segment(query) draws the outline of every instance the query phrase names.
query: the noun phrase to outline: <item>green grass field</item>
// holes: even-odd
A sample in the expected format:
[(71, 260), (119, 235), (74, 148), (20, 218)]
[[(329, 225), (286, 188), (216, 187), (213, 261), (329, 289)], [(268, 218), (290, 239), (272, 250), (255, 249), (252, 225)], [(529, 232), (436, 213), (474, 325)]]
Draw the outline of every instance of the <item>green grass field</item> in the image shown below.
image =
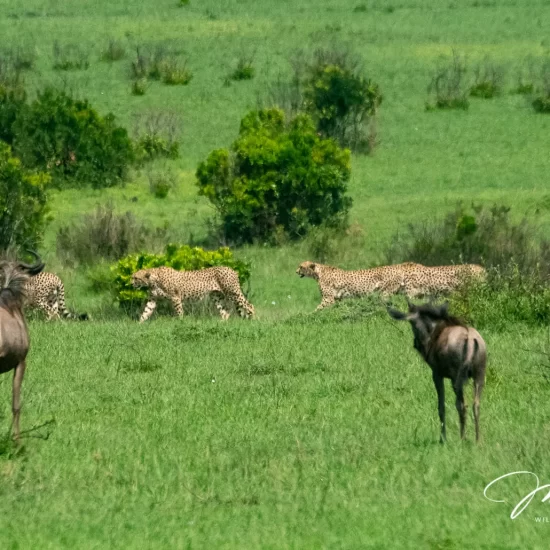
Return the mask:
[[(252, 265), (251, 293), (258, 319), (250, 322), (191, 316), (181, 320), (159, 315), (143, 326), (121, 316), (109, 296), (91, 293), (85, 271), (64, 269), (55, 254), (56, 230), (111, 199), (121, 213), (128, 210), (154, 225), (167, 223), (180, 240), (203, 235), (211, 206), (195, 192), (195, 167), (214, 148), (231, 144), (243, 115), (263, 98), (272, 80), (291, 71), (288, 61), (299, 49), (344, 46), (361, 56), (366, 73), (380, 85), (384, 98), (378, 123), (379, 145), (372, 157), (353, 157), (349, 191), (354, 201), (350, 219), (361, 238), (350, 239), (330, 259), (349, 269), (379, 264), (390, 237), (409, 223), (441, 217), (458, 202), (509, 205), (516, 220), (527, 215), (546, 235), (550, 235), (549, 145), (550, 117), (534, 113), (525, 97), (508, 93), (527, 57), (540, 61), (550, 48), (550, 3), (542, 0), (494, 2), (415, 0), (201, 1), (179, 8), (177, 0), (0, 1), (0, 48), (27, 47), (37, 51), (36, 67), (26, 76), (30, 95), (47, 84), (64, 87), (131, 129), (134, 117), (152, 108), (176, 111), (181, 118), (181, 158), (169, 163), (179, 176), (178, 188), (163, 200), (152, 198), (144, 173), (136, 172), (124, 188), (96, 191), (69, 190), (52, 194), (52, 214), (42, 253), (50, 269), (62, 274), (70, 307), (93, 315), (91, 323), (30, 321), (32, 344), (23, 391), (22, 429), (26, 431), (23, 450), (16, 453), (5, 437), (0, 443), (0, 548), (419, 548), (453, 550), (465, 547), (500, 549), (547, 548), (549, 526), (536, 521), (550, 516), (542, 491), (516, 521), (509, 518), (513, 506), (534, 487), (531, 478), (505, 482), (493, 493), (503, 504), (485, 500), (482, 490), (491, 480), (512, 471), (536, 472), (542, 484), (550, 483), (550, 433), (547, 330), (514, 325), (504, 332), (483, 331), (489, 350), (487, 385), (481, 404), (482, 444), (475, 446), (470, 415), (466, 442), (460, 443), (452, 390), (447, 386), (448, 445), (439, 445), (436, 399), (429, 371), (414, 351), (409, 327), (391, 321), (380, 309), (358, 317), (347, 304), (321, 315), (308, 315), (320, 300), (315, 282), (295, 276), (296, 266), (311, 255), (306, 243), (275, 248), (252, 246), (234, 251)], [(425, 112), (426, 89), (437, 62), (454, 50), (466, 55), (470, 67), (488, 56), (507, 69), (506, 92), (492, 100), (472, 99), (468, 112)], [(152, 84), (143, 97), (130, 95), (129, 63), (136, 45), (160, 43), (182, 52), (195, 76), (187, 87)], [(59, 73), (52, 69), (55, 42), (78, 45), (89, 52), (89, 70)], [(255, 79), (224, 86), (224, 80), (241, 56), (254, 54)], [(6, 435), (10, 427), (11, 376), (0, 377), (0, 431)], [(129, 51), (126, 59), (108, 64), (99, 59), (110, 38), (121, 40)]]

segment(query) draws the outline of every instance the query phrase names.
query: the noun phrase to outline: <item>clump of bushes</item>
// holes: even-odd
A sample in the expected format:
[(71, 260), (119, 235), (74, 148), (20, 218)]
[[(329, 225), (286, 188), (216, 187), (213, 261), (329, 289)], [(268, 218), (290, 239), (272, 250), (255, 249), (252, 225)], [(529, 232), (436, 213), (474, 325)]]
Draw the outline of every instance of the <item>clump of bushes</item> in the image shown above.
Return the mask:
[(61, 187), (90, 185), (95, 188), (111, 187), (124, 181), (129, 165), (134, 161), (134, 151), (132, 143), (125, 129), (115, 124), (115, 118), (111, 113), (103, 117), (94, 110), (87, 100), (75, 100), (63, 92), (48, 88), (39, 94), (31, 104), (22, 106), (16, 116), (12, 126), (15, 151), (26, 167), (49, 171), (52, 175), (54, 184)]
[(541, 73), (541, 87), (538, 95), (532, 100), (532, 105), (535, 110), (540, 113), (550, 113), (550, 60), (542, 64)]
[(192, 80), (193, 74), (187, 67), (187, 61), (178, 57), (175, 52), (171, 52), (163, 46), (158, 46), (151, 52), (144, 48), (138, 46), (136, 49), (136, 57), (131, 64), (131, 74), (135, 82), (144, 79), (158, 80), (168, 85), (186, 85)]
[(89, 68), (89, 53), (76, 44), (69, 44), (62, 46), (59, 42), (55, 41), (53, 47), (53, 55), (54, 59), (53, 66), (54, 70), (68, 71), (75, 70), (85, 70)]
[(504, 80), (504, 71), (502, 67), (498, 66), (488, 59), (485, 59), (483, 63), (479, 64), (474, 70), (474, 83), (470, 88), (470, 96), (486, 99), (493, 98), (501, 93)]
[(451, 296), (453, 310), (478, 326), (486, 326), (496, 329), (504, 328), (512, 322), (539, 324), (550, 322), (550, 243), (541, 238), (527, 218), (515, 223), (510, 218), (510, 208), (497, 206), (487, 209), (478, 206), (468, 210), (460, 206), (442, 219), (431, 223), (409, 225), (405, 234), (395, 235), (386, 253), (386, 263), (399, 263), (403, 261), (412, 261), (427, 265), (443, 265), (463, 263), (475, 263), (483, 265), (489, 270), (487, 283), (466, 287)]
[(114, 62), (123, 59), (126, 55), (126, 50), (122, 42), (111, 37), (101, 55), (101, 60), (108, 62)]
[(429, 98), (426, 103), (426, 110), (443, 109), (460, 109), (467, 110), (469, 106), (468, 96), (468, 92), (465, 81), (466, 71), (466, 65), (464, 59), (459, 56), (456, 52), (453, 52), (452, 60), (438, 67), (428, 87), (428, 92)]
[(13, 146), (15, 138), (14, 128), (14, 124), (18, 116), (26, 106), (27, 95), (24, 88), (16, 83), (9, 83), (2, 80), (1, 66), (0, 69), (0, 140), (8, 144)]
[(368, 137), (368, 125), (376, 113), (382, 101), (382, 96), (377, 84), (360, 74), (358, 67), (351, 62), (348, 54), (326, 50), (320, 50), (315, 53), (313, 62), (306, 66), (304, 88), (305, 109), (316, 122), (318, 131), (324, 136), (336, 139), (342, 146), (351, 148), (356, 151), (371, 151), (372, 142)]
[(230, 75), (230, 79), (236, 81), (250, 80), (254, 78), (255, 70), (253, 64), (253, 57), (246, 57), (242, 56), (238, 61), (236, 68), (232, 71)]
[(48, 220), (47, 191), (50, 178), (47, 174), (30, 172), (24, 169), (19, 159), (12, 156), (11, 149), (8, 145), (0, 141), (0, 250), (5, 250), (13, 246), (35, 247), (40, 243), (45, 225)]
[(163, 199), (168, 195), (169, 191), (176, 186), (176, 175), (170, 170), (165, 167), (163, 169), (147, 171), (147, 177), (149, 182), (150, 192), (157, 198)]
[(154, 248), (166, 240), (166, 227), (153, 230), (138, 221), (130, 211), (117, 215), (111, 202), (104, 205), (99, 205), (93, 213), (85, 214), (79, 223), (72, 223), (62, 227), (58, 230), (56, 240), (58, 257), (67, 265), (74, 266), (81, 264), (88, 266), (92, 266), (103, 260), (114, 261), (146, 247)]
[(153, 110), (146, 113), (138, 115), (135, 119), (134, 130), (136, 153), (138, 161), (149, 161), (161, 157), (171, 159), (179, 158), (179, 143), (176, 138), (180, 130), (181, 122), (177, 113), (157, 110)]
[(250, 112), (241, 122), (239, 136), (229, 149), (214, 150), (199, 166), (196, 173), (199, 194), (208, 198), (216, 208), (221, 220), (220, 232), (229, 242), (240, 243), (259, 241), (274, 243), (274, 236), (283, 234), (290, 239), (302, 238), (312, 226), (344, 227), (347, 223), (347, 214), (352, 201), (346, 194), (350, 171), (350, 151), (340, 148), (333, 140), (320, 137), (310, 117), (302, 113), (288, 123), (282, 110), (273, 108)]
[(146, 92), (148, 87), (148, 82), (146, 78), (138, 78), (133, 81), (131, 87), (131, 91), (132, 95), (140, 96), (145, 95)]
[(375, 128), (374, 121), (379, 107), (382, 101), (382, 96), (377, 84), (362, 74), (359, 63), (347, 51), (327, 50), (318, 50), (314, 54), (313, 58), (309, 60), (300, 55), (293, 60), (293, 75), (290, 81), (279, 79), (270, 89), (270, 101), (284, 109), (292, 116), (300, 112), (307, 112), (315, 122), (318, 132), (324, 137), (334, 138), (343, 147), (348, 147), (357, 152), (372, 152), (375, 142)]
[(131, 283), (132, 274), (141, 269), (165, 266), (180, 270), (196, 270), (216, 266), (226, 266), (232, 268), (238, 273), (241, 286), (250, 279), (250, 269), (248, 264), (234, 258), (231, 250), (225, 246), (216, 250), (208, 251), (198, 247), (191, 247), (187, 245), (180, 245), (170, 244), (166, 246), (164, 254), (138, 254), (128, 256), (118, 261), (112, 268), (113, 280), (116, 298), (120, 305), (128, 310), (142, 306), (147, 296), (146, 290), (134, 288)]

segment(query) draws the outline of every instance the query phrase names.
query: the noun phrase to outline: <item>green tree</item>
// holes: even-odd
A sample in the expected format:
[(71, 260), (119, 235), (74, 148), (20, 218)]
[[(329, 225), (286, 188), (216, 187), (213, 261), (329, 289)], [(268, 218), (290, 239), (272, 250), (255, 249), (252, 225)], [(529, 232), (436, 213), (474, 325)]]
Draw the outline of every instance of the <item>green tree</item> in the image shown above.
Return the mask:
[(346, 194), (350, 171), (350, 151), (341, 148), (331, 139), (324, 139), (318, 134), (310, 116), (301, 114), (286, 124), (283, 110), (273, 108), (250, 112), (242, 121), (238, 138), (229, 149), (214, 150), (197, 169), (197, 182), (200, 194), (206, 196), (220, 213), (224, 237), (235, 243), (272, 240), (274, 236), (283, 233), (291, 239), (303, 237), (311, 226), (325, 225), (333, 227), (344, 227), (347, 222), (347, 214), (352, 201)]
[(120, 183), (125, 177), (128, 167), (134, 158), (133, 146), (126, 130), (116, 125), (112, 114), (102, 117), (91, 106), (87, 100), (75, 100), (63, 92), (46, 88), (17, 118), (14, 125), (15, 138), (14, 143), (14, 150), (21, 159), (25, 166), (49, 171), (52, 175), (54, 183), (58, 186), (91, 185), (95, 188), (110, 187)]
[(34, 248), (41, 240), (48, 213), (46, 189), (50, 181), (49, 175), (42, 173), (32, 173), (23, 169), (20, 160), (12, 156), (10, 146), (0, 141), (0, 249), (4, 250), (14, 245)]

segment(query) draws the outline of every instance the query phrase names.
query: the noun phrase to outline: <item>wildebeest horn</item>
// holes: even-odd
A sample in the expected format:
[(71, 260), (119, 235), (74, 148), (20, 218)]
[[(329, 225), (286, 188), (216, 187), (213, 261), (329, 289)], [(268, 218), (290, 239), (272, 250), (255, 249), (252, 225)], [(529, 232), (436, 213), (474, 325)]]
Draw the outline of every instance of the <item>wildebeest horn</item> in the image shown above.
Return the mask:
[(33, 255), (36, 259), (35, 264), (27, 264), (23, 262), (19, 262), (18, 265), (19, 268), (23, 269), (33, 276), (41, 272), (45, 266), (38, 254), (32, 250), (28, 250), (29, 253)]

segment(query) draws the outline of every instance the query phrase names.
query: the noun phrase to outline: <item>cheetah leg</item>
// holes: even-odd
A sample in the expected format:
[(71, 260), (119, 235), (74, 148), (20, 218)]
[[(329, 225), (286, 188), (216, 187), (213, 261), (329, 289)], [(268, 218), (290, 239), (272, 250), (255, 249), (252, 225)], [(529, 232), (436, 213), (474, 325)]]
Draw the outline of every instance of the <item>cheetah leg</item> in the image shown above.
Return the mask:
[(317, 306), (316, 311), (320, 310), (324, 308), (332, 305), (335, 303), (336, 299), (334, 295), (330, 295), (324, 294), (323, 296), (322, 294), (322, 299), (321, 303)]
[(248, 301), (242, 293), (231, 292), (227, 294), (227, 298), (232, 302), (233, 302), (241, 317), (253, 318), (255, 314), (254, 306)]
[(141, 323), (145, 321), (150, 318), (156, 308), (157, 304), (155, 300), (151, 298), (147, 303), (141, 316), (139, 322)]
[(230, 316), (229, 312), (226, 311), (223, 305), (223, 296), (222, 296), (217, 293), (212, 293), (212, 299), (214, 300), (216, 308), (217, 308), (219, 313), (222, 320), (227, 320)]
[(181, 297), (175, 297), (170, 299), (172, 300), (171, 301), (175, 312), (178, 317), (183, 317), (184, 313)]
[(41, 300), (36, 303), (36, 307), (44, 312), (48, 321), (49, 321), (57, 317), (57, 312), (55, 296), (49, 296), (47, 300)]

